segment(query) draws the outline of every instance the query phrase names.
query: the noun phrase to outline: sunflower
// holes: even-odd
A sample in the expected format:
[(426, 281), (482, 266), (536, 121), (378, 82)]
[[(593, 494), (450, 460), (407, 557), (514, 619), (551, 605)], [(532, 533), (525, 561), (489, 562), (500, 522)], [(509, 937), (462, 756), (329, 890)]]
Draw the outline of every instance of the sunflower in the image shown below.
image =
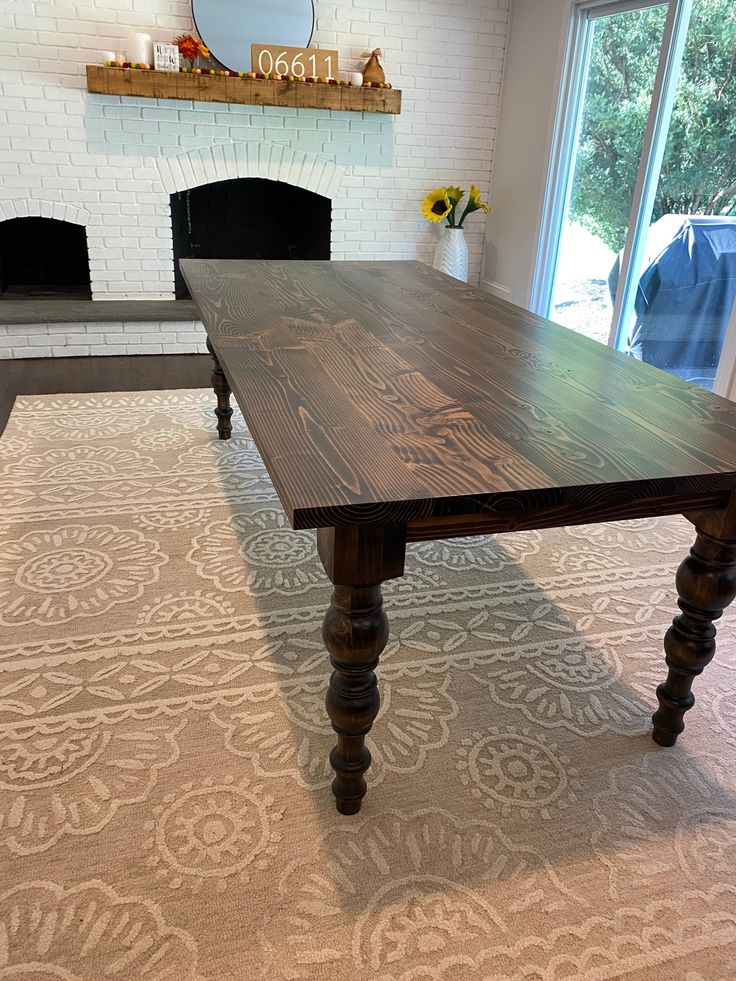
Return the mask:
[(480, 191), (475, 185), (471, 184), (469, 194), (469, 198), (461, 217), (458, 223), (458, 227), (462, 227), (466, 217), (473, 212), (480, 210), (487, 214), (491, 211), (490, 207), (481, 200)]
[(473, 206), (471, 210), (481, 210), (486, 214), (490, 213), (491, 210), (489, 206), (481, 200), (480, 191), (476, 186), (471, 184), (469, 195), (469, 203)]
[(449, 186), (445, 188), (452, 207), (447, 219), (447, 223), (449, 227), (456, 227), (456, 213), (457, 205), (466, 192), (458, 187)]
[(448, 215), (452, 208), (453, 204), (448, 195), (447, 189), (443, 187), (439, 187), (429, 193), (422, 204), (421, 211), (422, 215), (429, 221), (436, 223), (440, 222)]

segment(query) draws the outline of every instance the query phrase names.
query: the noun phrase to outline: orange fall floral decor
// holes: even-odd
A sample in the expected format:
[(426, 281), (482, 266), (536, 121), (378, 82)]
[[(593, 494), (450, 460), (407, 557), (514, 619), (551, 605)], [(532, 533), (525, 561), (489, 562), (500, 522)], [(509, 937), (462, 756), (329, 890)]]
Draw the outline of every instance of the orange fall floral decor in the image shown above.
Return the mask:
[(208, 49), (201, 40), (190, 34), (183, 34), (176, 37), (173, 42), (177, 47), (182, 58), (192, 62), (199, 56), (209, 59), (210, 53)]

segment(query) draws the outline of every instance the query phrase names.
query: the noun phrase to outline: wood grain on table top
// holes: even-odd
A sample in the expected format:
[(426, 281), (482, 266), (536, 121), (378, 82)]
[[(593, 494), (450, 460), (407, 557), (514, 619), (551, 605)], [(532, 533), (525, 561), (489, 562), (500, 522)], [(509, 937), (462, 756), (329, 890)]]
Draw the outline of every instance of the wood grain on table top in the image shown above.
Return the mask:
[(650, 500), (657, 497), (705, 498), (736, 488), (736, 405), (413, 261), (378, 262), (187, 260), (180, 265), (227, 377), (291, 522), (301, 528), (356, 522), (402, 523), (489, 512), (516, 514), (538, 510), (577, 507), (582, 515), (618, 516), (615, 501)]

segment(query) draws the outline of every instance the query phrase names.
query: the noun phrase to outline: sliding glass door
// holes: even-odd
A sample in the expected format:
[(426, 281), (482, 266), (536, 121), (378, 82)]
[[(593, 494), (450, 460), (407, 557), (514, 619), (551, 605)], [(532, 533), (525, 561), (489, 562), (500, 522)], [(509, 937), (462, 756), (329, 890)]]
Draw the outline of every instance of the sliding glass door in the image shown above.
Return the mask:
[(549, 316), (559, 323), (608, 344), (613, 306), (612, 287), (617, 257), (625, 245), (638, 170), (642, 152), (667, 11), (666, 2), (654, 6), (594, 16), (591, 10), (586, 36), (580, 39), (587, 49), (582, 97), (577, 110), (580, 116), (566, 214), (562, 227)]
[(586, 2), (575, 6), (536, 273), (533, 308), (564, 325), (703, 386), (713, 388), (721, 355), (732, 359), (733, 344), (724, 345), (736, 292), (736, 6), (733, 0), (667, 0), (663, 2)]

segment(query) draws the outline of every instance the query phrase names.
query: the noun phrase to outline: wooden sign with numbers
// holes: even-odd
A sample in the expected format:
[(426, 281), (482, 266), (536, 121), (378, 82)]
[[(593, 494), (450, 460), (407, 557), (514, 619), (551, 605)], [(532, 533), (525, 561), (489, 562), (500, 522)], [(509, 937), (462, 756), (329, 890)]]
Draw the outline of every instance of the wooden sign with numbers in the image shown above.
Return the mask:
[(338, 69), (338, 51), (313, 48), (302, 48), (261, 44), (252, 44), (252, 71), (266, 74), (291, 75), (295, 76), (336, 78)]

